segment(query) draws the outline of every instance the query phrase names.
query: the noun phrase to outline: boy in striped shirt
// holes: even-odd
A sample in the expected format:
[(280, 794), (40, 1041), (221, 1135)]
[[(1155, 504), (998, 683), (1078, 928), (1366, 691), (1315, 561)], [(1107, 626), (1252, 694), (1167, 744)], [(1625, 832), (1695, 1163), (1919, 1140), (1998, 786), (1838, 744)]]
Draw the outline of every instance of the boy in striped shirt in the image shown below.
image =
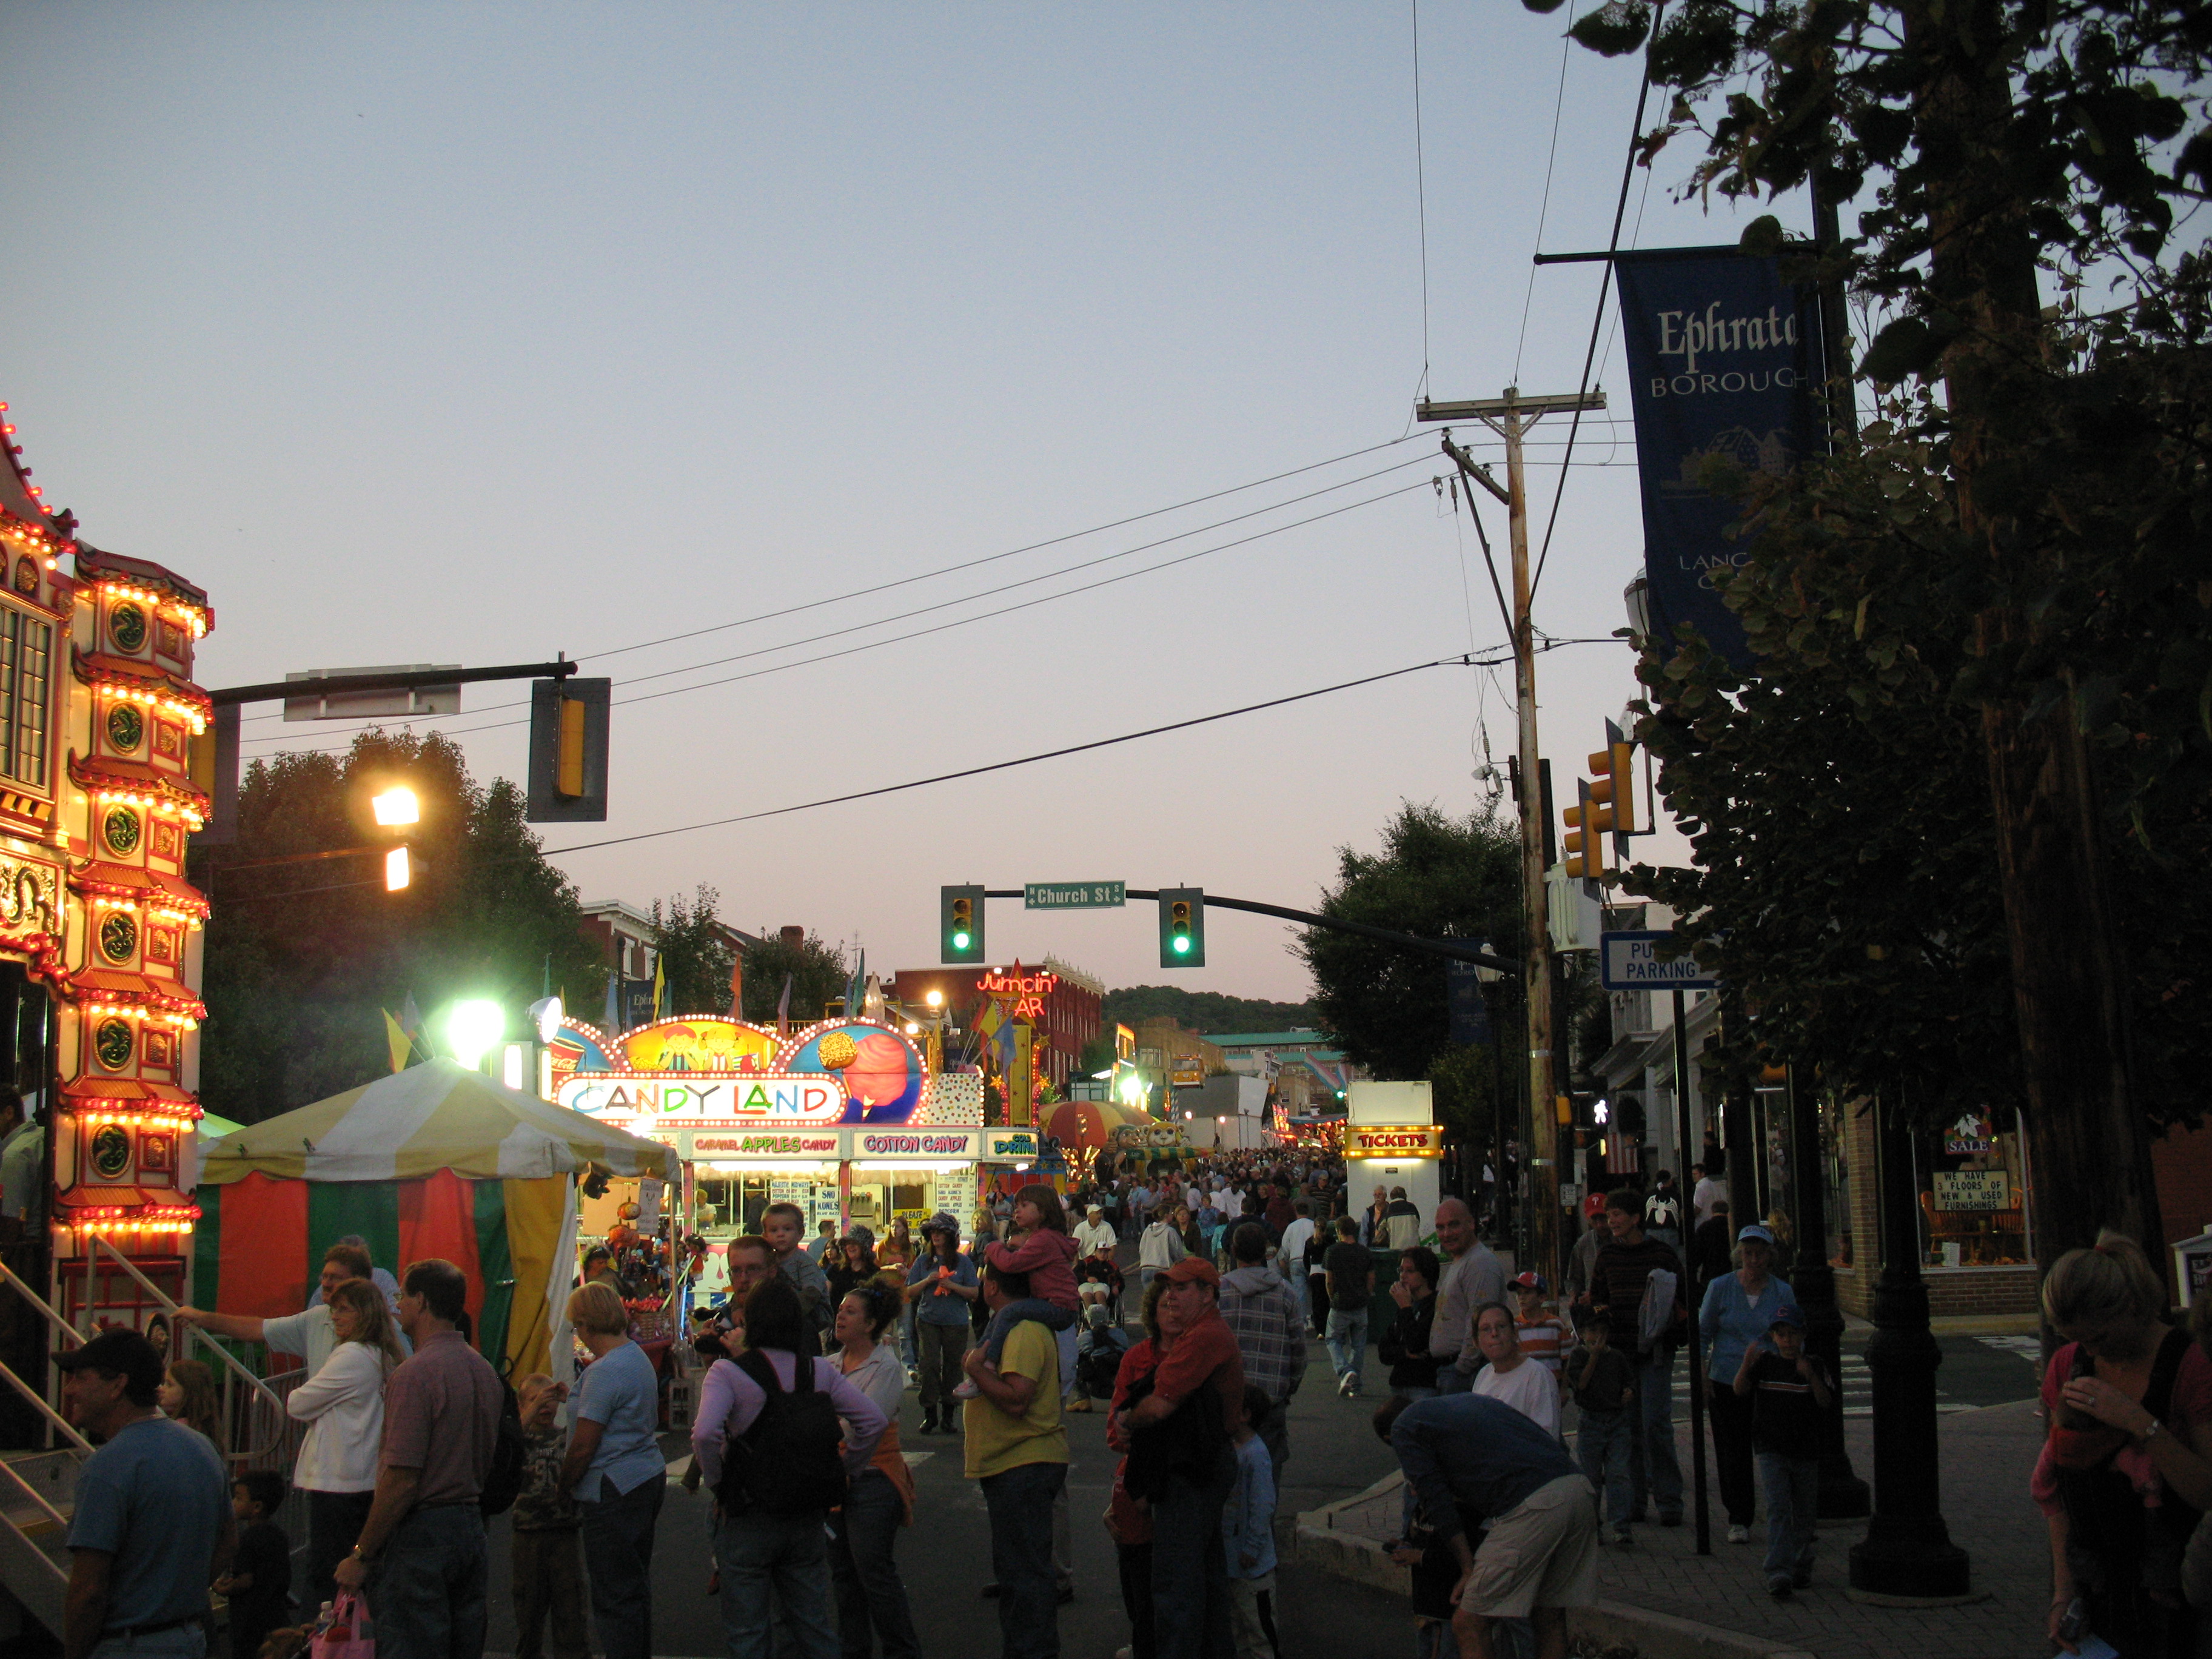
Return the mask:
[(1533, 1271), (1524, 1271), (1510, 1281), (1517, 1308), (1516, 1321), (1521, 1352), (1551, 1372), (1556, 1382), (1564, 1392), (1563, 1363), (1567, 1334), (1563, 1321), (1544, 1299), (1547, 1287), (1542, 1277)]

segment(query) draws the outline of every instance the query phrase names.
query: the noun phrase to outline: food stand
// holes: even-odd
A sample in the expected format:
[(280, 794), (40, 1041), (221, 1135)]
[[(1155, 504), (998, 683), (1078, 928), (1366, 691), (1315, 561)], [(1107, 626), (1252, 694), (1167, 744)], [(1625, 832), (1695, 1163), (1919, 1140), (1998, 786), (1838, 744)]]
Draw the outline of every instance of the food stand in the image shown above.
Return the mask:
[[(976, 1167), (984, 1156), (981, 1075), (927, 1071), (921, 1049), (896, 1027), (865, 1019), (831, 1018), (786, 1035), (726, 1017), (697, 1015), (662, 1019), (615, 1036), (575, 1019), (564, 1022), (550, 1045), (553, 1096), (559, 1103), (674, 1148), (685, 1172), (675, 1208), (685, 1231), (719, 1238), (756, 1231), (770, 1203), (794, 1202), (806, 1213), (809, 1237), (821, 1219), (883, 1231), (898, 1216), (914, 1224), (941, 1207), (963, 1215), (975, 1203)], [(611, 1185), (609, 1199), (619, 1204), (628, 1196)]]

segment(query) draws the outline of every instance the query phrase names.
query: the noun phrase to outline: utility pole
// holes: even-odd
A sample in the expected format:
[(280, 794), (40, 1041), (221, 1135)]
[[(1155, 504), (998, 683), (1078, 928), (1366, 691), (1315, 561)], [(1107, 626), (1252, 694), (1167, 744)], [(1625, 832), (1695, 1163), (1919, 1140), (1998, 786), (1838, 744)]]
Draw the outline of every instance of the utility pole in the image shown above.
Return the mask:
[(1525, 433), (1547, 414), (1603, 410), (1606, 405), (1602, 392), (1525, 398), (1509, 386), (1501, 398), (1417, 404), (1416, 417), (1424, 422), (1480, 422), (1499, 434), (1505, 445), (1508, 477), (1504, 489), (1445, 433), (1442, 447), (1471, 485), (1480, 484), (1508, 510), (1513, 615), (1510, 619), (1516, 666), (1525, 946), (1523, 970), (1528, 1060), (1531, 1253), (1535, 1268), (1556, 1283), (1560, 1269), (1558, 1087), (1545, 858), (1547, 822), (1538, 735), (1535, 663), (1523, 455)]

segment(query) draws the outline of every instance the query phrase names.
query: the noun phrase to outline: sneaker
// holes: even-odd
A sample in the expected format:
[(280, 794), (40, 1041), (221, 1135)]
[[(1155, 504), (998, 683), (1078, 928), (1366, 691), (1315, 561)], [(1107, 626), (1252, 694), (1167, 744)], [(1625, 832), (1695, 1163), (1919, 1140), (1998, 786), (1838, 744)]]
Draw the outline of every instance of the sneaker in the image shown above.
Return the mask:
[(925, 1413), (918, 1431), (921, 1435), (933, 1435), (938, 1430), (938, 1419), (934, 1410)]
[(1747, 1526), (1737, 1524), (1731, 1524), (1727, 1529), (1727, 1541), (1733, 1545), (1744, 1545), (1749, 1541), (1749, 1531)]
[(1354, 1388), (1355, 1379), (1351, 1374), (1347, 1373), (1340, 1377), (1338, 1390), (1340, 1397), (1350, 1398)]
[(1768, 1593), (1776, 1600), (1786, 1600), (1791, 1595), (1793, 1588), (1791, 1577), (1787, 1574), (1778, 1573), (1768, 1577), (1767, 1584)]
[(957, 1400), (966, 1401), (979, 1397), (980, 1390), (972, 1378), (965, 1378), (951, 1390), (951, 1397)]
[(1791, 1582), (1794, 1589), (1801, 1589), (1809, 1587), (1812, 1578), (1812, 1568), (1808, 1565), (1796, 1569), (1792, 1574)]
[(1616, 1546), (1625, 1547), (1632, 1544), (1632, 1534), (1626, 1526), (1616, 1526), (1611, 1529), (1608, 1534), (1608, 1541)]

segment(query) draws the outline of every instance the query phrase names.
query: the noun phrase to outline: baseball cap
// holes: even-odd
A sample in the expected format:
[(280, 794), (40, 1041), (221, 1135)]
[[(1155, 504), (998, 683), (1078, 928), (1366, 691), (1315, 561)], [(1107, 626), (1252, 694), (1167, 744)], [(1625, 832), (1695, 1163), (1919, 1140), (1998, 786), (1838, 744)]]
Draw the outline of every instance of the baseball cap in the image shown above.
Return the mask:
[(1220, 1279), (1218, 1273), (1210, 1262), (1197, 1255), (1187, 1255), (1160, 1275), (1170, 1281), (1178, 1283), (1199, 1282), (1218, 1288)]
[(1514, 1288), (1542, 1293), (1547, 1288), (1543, 1276), (1530, 1269), (1518, 1274), (1510, 1281)]
[(87, 1368), (123, 1376), (133, 1393), (148, 1394), (160, 1388), (165, 1369), (160, 1351), (139, 1331), (118, 1328), (102, 1332), (74, 1350), (53, 1357), (56, 1368), (65, 1372)]
[(1775, 1245), (1777, 1242), (1773, 1234), (1766, 1226), (1758, 1224), (1749, 1224), (1741, 1228), (1737, 1234), (1737, 1243), (1753, 1240), (1763, 1242), (1771, 1246)]
[(1788, 1326), (1802, 1331), (1806, 1328), (1805, 1318), (1799, 1308), (1793, 1304), (1783, 1303), (1776, 1310), (1770, 1322), (1769, 1329), (1781, 1326)]

